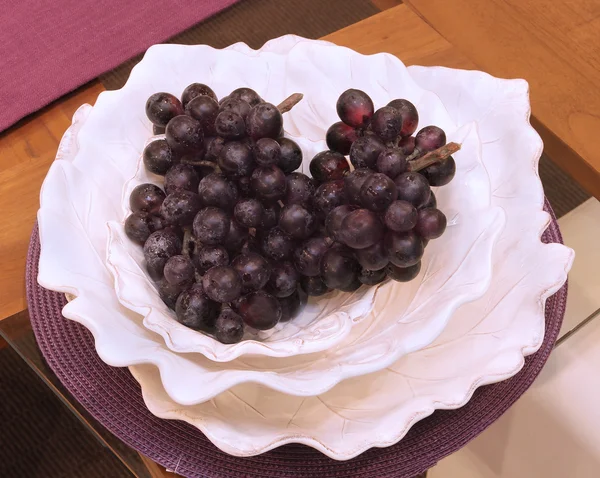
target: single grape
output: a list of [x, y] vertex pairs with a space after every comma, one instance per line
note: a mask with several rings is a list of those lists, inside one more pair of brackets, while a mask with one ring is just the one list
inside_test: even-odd
[[285, 232], [296, 239], [304, 239], [313, 234], [317, 227], [317, 221], [314, 214], [299, 204], [292, 204], [282, 208], [279, 219], [279, 227]]
[[165, 138], [171, 149], [176, 153], [185, 154], [202, 150], [204, 146], [204, 137], [201, 124], [195, 119], [186, 115], [179, 115], [170, 120], [165, 129]]
[[310, 203], [315, 192], [315, 184], [313, 180], [305, 174], [297, 172], [295, 172], [288, 175], [286, 179], [287, 185], [287, 190], [284, 202], [286, 205], [297, 204], [306, 205]]
[[266, 256], [274, 260], [278, 261], [289, 258], [293, 251], [295, 244], [292, 238], [278, 227], [274, 227], [265, 234], [262, 241], [262, 250]]
[[281, 147], [278, 142], [270, 138], [262, 138], [257, 140], [254, 146], [254, 153], [255, 159], [258, 165], [263, 166], [276, 165], [280, 161], [281, 155]]
[[406, 136], [401, 139], [398, 143], [398, 148], [402, 151], [404, 155], [408, 156], [412, 154], [414, 152], [415, 146], [415, 137], [413, 136]]
[[271, 273], [271, 267], [268, 261], [260, 255], [256, 253], [240, 254], [232, 261], [231, 266], [237, 271], [241, 278], [242, 282], [242, 292], [245, 293], [261, 289], [267, 284]]
[[185, 284], [190, 284], [194, 281], [195, 271], [194, 265], [190, 259], [183, 255], [176, 255], [169, 258], [166, 263], [163, 272], [165, 280], [175, 286], [182, 286]]
[[279, 322], [286, 322], [298, 316], [306, 304], [306, 297], [303, 293], [302, 295], [295, 289], [294, 292], [288, 296], [278, 299], [282, 310], [282, 316]]
[[326, 142], [329, 149], [344, 155], [348, 155], [353, 142], [358, 139], [358, 133], [356, 129], [340, 121], [330, 126], [326, 133]]
[[320, 266], [321, 260], [326, 252], [329, 248], [329, 245], [326, 239], [322, 237], [314, 237], [305, 241], [304, 243], [294, 250], [293, 255], [294, 264], [298, 272], [305, 276], [316, 276], [320, 275]]
[[246, 125], [244, 119], [238, 114], [232, 111], [223, 111], [218, 114], [215, 121], [215, 129], [218, 135], [228, 140], [235, 140], [243, 138], [245, 134]]
[[160, 209], [160, 213], [166, 223], [170, 225], [175, 225], [184, 226], [191, 225], [196, 215], [200, 210], [202, 205], [199, 195], [186, 190], [178, 190], [168, 195], [162, 204]]
[[175, 310], [177, 300], [183, 291], [192, 285], [188, 283], [181, 285], [174, 285], [170, 283], [164, 278], [156, 283], [157, 288], [159, 296], [161, 299], [170, 309]]
[[221, 175], [215, 173], [207, 176], [202, 179], [199, 184], [198, 191], [204, 206], [211, 206], [218, 207], [224, 210], [229, 211], [233, 210], [238, 198], [238, 190], [234, 184]]
[[269, 138], [277, 139], [283, 126], [283, 119], [281, 114], [274, 104], [266, 103], [260, 103], [251, 108], [246, 120], [246, 131], [248, 135], [255, 140], [266, 137]]
[[371, 286], [381, 283], [386, 277], [386, 273], [385, 269], [375, 270], [371, 270], [362, 268], [358, 276], [358, 279], [362, 285], [363, 284]]
[[360, 265], [365, 269], [373, 271], [381, 270], [389, 263], [389, 259], [381, 241], [380, 241], [368, 247], [361, 249], [355, 251], [355, 256]]
[[171, 166], [175, 164], [177, 159], [168, 145], [165, 139], [158, 139], [150, 143], [144, 148], [143, 155], [143, 161], [147, 170], [158, 175], [165, 175]]
[[437, 187], [446, 185], [454, 178], [456, 171], [456, 164], [454, 159], [451, 156], [422, 170], [421, 173], [429, 182], [430, 186]]
[[378, 173], [374, 173], [365, 180], [359, 194], [360, 200], [362, 205], [369, 210], [379, 212], [384, 211], [397, 197], [398, 193], [394, 181], [384, 174]]
[[417, 209], [410, 203], [403, 200], [397, 200], [392, 203], [385, 212], [384, 219], [384, 223], [388, 229], [398, 232], [403, 232], [408, 231], [414, 228], [417, 222]]
[[216, 162], [219, 156], [220, 152], [224, 145], [225, 141], [222, 137], [216, 136], [205, 138], [205, 153], [204, 160], [212, 162]]
[[361, 249], [369, 247], [378, 242], [382, 239], [384, 232], [384, 227], [378, 216], [373, 212], [367, 209], [356, 209], [345, 216], [341, 223], [339, 235], [343, 243], [354, 249]]
[[281, 208], [278, 203], [274, 203], [265, 206], [265, 210], [262, 219], [261, 228], [265, 231], [269, 230], [278, 225], [279, 220], [279, 216]]
[[310, 172], [313, 178], [319, 182], [323, 182], [341, 179], [348, 174], [350, 170], [349, 165], [346, 159], [342, 154], [332, 151], [324, 151], [317, 154], [310, 162]]
[[341, 227], [343, 219], [351, 212], [357, 209], [357, 206], [352, 205], [348, 204], [344, 204], [334, 208], [327, 216], [325, 222], [325, 227], [328, 235], [337, 241], [341, 241]]
[[321, 276], [302, 276], [301, 281], [301, 287], [304, 292], [309, 296], [317, 297], [323, 295], [331, 290], [331, 289], [327, 287]]
[[192, 166], [188, 164], [184, 164], [180, 163], [175, 165], [168, 170], [165, 176], [165, 180], [164, 184], [165, 190], [168, 194], [178, 190], [186, 190], [192, 192], [197, 192], [200, 180], [200, 177]]
[[388, 277], [393, 280], [400, 282], [408, 282], [412, 280], [417, 277], [420, 271], [421, 267], [421, 263], [420, 261], [415, 264], [411, 266], [407, 267], [399, 267], [391, 263], [386, 267], [385, 271]]
[[397, 188], [397, 198], [411, 203], [417, 209], [427, 203], [430, 197], [431, 191], [428, 181], [424, 176], [416, 172], [406, 172], [397, 176], [394, 180], [394, 182]]
[[230, 226], [230, 219], [226, 212], [221, 209], [214, 207], [207, 207], [200, 210], [195, 217], [193, 221], [193, 232], [195, 237], [201, 242], [205, 244], [215, 245], [223, 243], [227, 236]]
[[348, 285], [344, 286], [338, 288], [338, 290], [349, 293], [353, 292], [357, 290], [361, 287], [362, 284], [359, 279], [357, 275]]
[[403, 138], [411, 135], [415, 132], [418, 125], [419, 117], [418, 112], [413, 103], [405, 99], [396, 99], [387, 104], [389, 105], [387, 106], [395, 108], [401, 116], [402, 120], [402, 124], [400, 134]]
[[256, 291], [244, 296], [239, 303], [238, 311], [245, 323], [249, 326], [259, 330], [268, 330], [275, 326], [281, 318], [282, 312], [280, 303], [275, 297], [263, 291]]
[[374, 106], [370, 97], [363, 91], [355, 89], [348, 89], [341, 94], [337, 101], [336, 106], [337, 113], [341, 120], [346, 124], [353, 127], [362, 127], [368, 124], [374, 112]]
[[244, 323], [240, 315], [239, 315], [230, 308], [223, 308], [216, 320], [215, 325], [215, 336], [218, 341], [224, 344], [233, 344], [241, 341], [244, 333]]
[[201, 284], [194, 284], [191, 288], [181, 293], [177, 300], [175, 309], [177, 321], [188, 327], [197, 330], [201, 330], [211, 332], [214, 330], [215, 322], [219, 314], [220, 304], [214, 301], [210, 300], [204, 291]]
[[328, 287], [332, 289], [338, 289], [350, 286], [355, 280], [360, 267], [353, 256], [350, 250], [339, 247], [332, 247], [326, 251], [321, 260], [320, 269], [323, 280]]
[[131, 214], [125, 221], [124, 228], [125, 232], [129, 239], [138, 244], [143, 245], [149, 236], [154, 232], [163, 228], [163, 222], [160, 216], [154, 215], [141, 211]]
[[439, 209], [431, 208], [426, 208], [418, 211], [418, 216], [417, 223], [415, 227], [415, 232], [420, 235], [423, 239], [428, 240], [435, 239], [441, 236], [444, 232], [446, 228], [447, 222], [446, 216]]
[[270, 276], [265, 288], [266, 291], [277, 298], [283, 298], [291, 295], [296, 292], [300, 277], [299, 273], [291, 262], [287, 261], [281, 261], [273, 264]]
[[207, 271], [202, 278], [202, 285], [205, 292], [208, 297], [216, 302], [225, 303], [230, 302], [240, 297], [242, 289], [242, 279], [236, 270], [230, 266], [215, 266]]
[[393, 179], [401, 173], [407, 171], [408, 167], [408, 163], [404, 154], [400, 148], [389, 148], [381, 152], [377, 160], [376, 167], [377, 171]]
[[153, 135], [157, 135], [164, 134], [165, 132], [165, 127], [163, 126], [158, 126], [154, 124], [153, 125]]
[[283, 198], [285, 195], [287, 187], [286, 177], [282, 170], [276, 166], [263, 166], [255, 169], [252, 174], [251, 179], [251, 187], [259, 198], [273, 202]]
[[360, 204], [360, 191], [363, 185], [367, 178], [373, 174], [373, 170], [366, 168], [362, 168], [360, 169], [356, 169], [347, 175], [344, 179], [344, 183], [345, 193], [347, 198], [350, 203], [355, 204]]
[[255, 228], [260, 226], [261, 224], [264, 212], [264, 206], [257, 199], [247, 198], [239, 200], [234, 209], [234, 216], [238, 223], [243, 226], [249, 228]]
[[375, 169], [378, 158], [382, 151], [386, 150], [386, 145], [375, 135], [371, 134], [360, 137], [352, 144], [349, 155], [351, 163], [356, 169], [365, 168]]
[[219, 106], [220, 112], [232, 112], [237, 114], [245, 120], [250, 112], [251, 106], [245, 101], [237, 98], [233, 98], [230, 96], [227, 100], [223, 101]]
[[181, 253], [182, 243], [180, 239], [174, 232], [166, 230], [159, 230], [150, 235], [144, 244], [143, 251], [147, 270], [151, 278], [156, 281], [162, 277], [165, 264], [170, 257]]
[[425, 153], [437, 149], [446, 144], [446, 136], [444, 131], [440, 128], [436, 126], [427, 126], [418, 131], [415, 140], [415, 146], [420, 152]]
[[219, 105], [215, 99], [205, 95], [197, 96], [186, 104], [185, 109], [186, 114], [197, 120], [200, 124], [205, 136], [216, 136], [215, 122], [216, 118], [219, 113]]
[[388, 231], [384, 237], [383, 245], [386, 252], [391, 263], [399, 267], [406, 267], [413, 266], [421, 260], [424, 250], [424, 246], [420, 237], [412, 231], [399, 233], [401, 232]]
[[218, 159], [218, 164], [224, 174], [232, 178], [236, 178], [250, 175], [255, 167], [254, 159], [251, 149], [244, 143], [236, 141], [232, 141], [225, 144], [221, 150]]
[[238, 88], [231, 92], [229, 96], [230, 98], [234, 98], [242, 100], [246, 102], [251, 106], [255, 106], [264, 100], [259, 96], [257, 92], [252, 89], [245, 87], [241, 87], [243, 88]]
[[179, 115], [184, 115], [184, 110], [182, 104], [174, 95], [164, 92], [154, 94], [149, 97], [146, 103], [146, 114], [149, 120], [155, 125], [165, 127], [171, 119]]
[[435, 195], [433, 191], [431, 191], [430, 198], [420, 209], [429, 208], [437, 208], [437, 200]]
[[321, 184], [317, 189], [313, 198], [313, 205], [316, 210], [322, 217], [326, 217], [334, 208], [344, 203], [346, 199], [344, 189], [344, 180], [334, 180], [336, 181], [331, 181]]
[[279, 168], [286, 174], [293, 172], [301, 166], [303, 157], [302, 151], [296, 142], [288, 138], [281, 137], [277, 140], [280, 145], [281, 155], [278, 164]]
[[242, 226], [233, 218], [230, 218], [229, 230], [223, 244], [232, 257], [238, 252], [239, 252], [244, 244], [248, 238], [248, 229]]
[[139, 212], [141, 211], [156, 214], [160, 211], [160, 207], [166, 196], [163, 190], [153, 184], [145, 183], [135, 187], [131, 193], [129, 202], [131, 210], [134, 212]]
[[385, 142], [392, 142], [396, 140], [400, 134], [402, 126], [402, 118], [400, 114], [396, 109], [388, 106], [377, 109], [373, 115], [370, 124], [372, 131]]
[[204, 274], [209, 269], [216, 266], [224, 266], [229, 264], [229, 256], [225, 248], [220, 245], [206, 245], [195, 249], [192, 258], [197, 269], [200, 274]]
[[213, 90], [208, 86], [204, 84], [198, 83], [192, 83], [184, 89], [181, 97], [184, 108], [190, 101], [199, 96], [208, 96], [217, 102], [217, 97]]

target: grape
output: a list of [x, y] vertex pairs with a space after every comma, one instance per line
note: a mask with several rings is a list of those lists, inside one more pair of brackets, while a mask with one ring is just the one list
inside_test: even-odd
[[215, 121], [219, 111], [219, 105], [215, 99], [205, 95], [199, 95], [187, 103], [185, 110], [186, 114], [197, 120], [201, 126], [205, 136], [216, 136]]
[[204, 274], [209, 269], [216, 266], [224, 266], [229, 264], [229, 255], [224, 247], [220, 245], [205, 245], [205, 246], [195, 249], [193, 256], [193, 261], [199, 273]]
[[246, 144], [236, 141], [232, 141], [225, 144], [221, 150], [218, 159], [218, 164], [225, 175], [235, 178], [245, 176], [249, 176], [254, 169], [255, 165], [251, 149]]
[[313, 296], [315, 297], [323, 295], [331, 290], [327, 286], [323, 280], [321, 276], [315, 276], [309, 277], [304, 275], [301, 279], [301, 288], [305, 291], [308, 296]]
[[227, 344], [233, 344], [241, 341], [244, 333], [244, 325], [242, 317], [229, 308], [223, 308], [215, 323], [215, 336], [220, 343]]
[[303, 173], [294, 172], [288, 175], [286, 179], [287, 185], [287, 192], [284, 201], [286, 205], [297, 204], [305, 205], [309, 204], [315, 192], [315, 186], [314, 181]]
[[283, 118], [277, 107], [272, 104], [266, 103], [260, 103], [253, 107], [251, 109], [246, 120], [246, 131], [248, 135], [255, 140], [266, 137], [276, 139], [278, 137], [283, 125]]
[[163, 126], [158, 126], [154, 124], [153, 125], [153, 135], [157, 135], [164, 134], [165, 132], [165, 127]]
[[278, 142], [270, 138], [262, 138], [255, 142], [254, 151], [255, 158], [258, 165], [263, 166], [276, 165], [280, 161], [281, 155], [281, 147]]
[[281, 208], [278, 203], [273, 203], [273, 204], [266, 206], [264, 212], [262, 219], [261, 227], [265, 230], [269, 230], [276, 226], [279, 220], [279, 216]]
[[202, 285], [205, 292], [208, 297], [216, 302], [225, 303], [230, 302], [240, 297], [242, 289], [242, 279], [236, 270], [230, 266], [215, 266], [207, 271], [202, 278]]
[[146, 103], [146, 114], [150, 121], [155, 125], [165, 127], [171, 119], [179, 115], [184, 115], [184, 110], [182, 104], [174, 95], [164, 92], [154, 94], [149, 97]]
[[278, 227], [275, 227], [268, 231], [264, 237], [262, 243], [262, 251], [270, 258], [277, 261], [285, 259], [290, 257], [294, 248], [294, 240]]
[[240, 199], [234, 209], [234, 216], [237, 222], [241, 225], [248, 228], [255, 228], [260, 226], [264, 213], [264, 207], [257, 199]]
[[446, 185], [454, 178], [456, 171], [456, 164], [451, 155], [449, 157], [422, 170], [421, 173], [428, 181], [431, 186], [437, 187]]
[[408, 163], [404, 154], [400, 148], [388, 148], [380, 153], [376, 163], [376, 168], [378, 172], [384, 174], [392, 179], [393, 179], [401, 173], [405, 172], [408, 168]]
[[377, 109], [373, 115], [370, 124], [372, 131], [385, 142], [392, 142], [396, 140], [400, 134], [402, 126], [402, 118], [400, 114], [396, 109], [388, 106]]
[[231, 218], [228, 232], [223, 244], [230, 254], [237, 252], [240, 250], [248, 238], [248, 229], [242, 226], [236, 221], [232, 218]]
[[196, 330], [202, 330], [210, 332], [214, 330], [214, 325], [219, 313], [220, 304], [209, 299], [203, 289], [202, 284], [194, 284], [191, 288], [181, 293], [177, 300], [175, 309], [177, 321], [186, 326]]
[[280, 322], [286, 322], [298, 316], [306, 304], [306, 295], [301, 295], [296, 289], [292, 294], [286, 297], [278, 299], [282, 310], [282, 314]]
[[326, 231], [334, 240], [338, 241], [342, 240], [340, 238], [341, 226], [343, 219], [351, 212], [358, 208], [353, 205], [345, 204], [335, 207], [327, 216], [325, 222]]
[[325, 253], [329, 249], [329, 245], [326, 239], [322, 237], [313, 237], [304, 242], [301, 246], [295, 249], [293, 255], [294, 264], [298, 272], [305, 276], [318, 276], [320, 273], [320, 266], [321, 260]]
[[371, 286], [381, 283], [386, 277], [386, 273], [385, 269], [375, 270], [371, 270], [362, 268], [358, 276], [358, 279], [362, 285], [363, 284]]
[[397, 200], [392, 203], [385, 212], [384, 218], [384, 222], [387, 228], [397, 232], [404, 232], [413, 229], [417, 222], [417, 210], [411, 203], [401, 200]]
[[388, 231], [384, 237], [383, 245], [386, 252], [391, 263], [399, 267], [407, 267], [412, 266], [419, 262], [423, 255], [424, 247], [422, 242], [418, 235], [412, 231], [399, 233], [401, 232]]
[[391, 263], [386, 267], [385, 272], [389, 278], [399, 282], [407, 282], [412, 280], [417, 277], [420, 271], [421, 267], [421, 263], [420, 261], [415, 264], [411, 266], [407, 267], [398, 267]]
[[246, 87], [241, 87], [243, 88], [238, 88], [233, 91], [229, 96], [230, 98], [234, 98], [242, 100], [246, 102], [251, 106], [255, 106], [264, 100], [259, 96], [257, 92], [251, 89]]
[[340, 121], [330, 126], [326, 133], [326, 142], [329, 149], [344, 155], [348, 155], [353, 142], [358, 139], [358, 132], [353, 128]]
[[405, 172], [396, 177], [394, 180], [398, 192], [397, 196], [399, 200], [403, 200], [411, 203], [417, 209], [423, 206], [430, 199], [431, 190], [426, 178], [422, 175], [416, 172]]
[[369, 168], [374, 169], [380, 153], [386, 149], [385, 144], [376, 136], [371, 134], [360, 137], [352, 144], [349, 155], [351, 163], [356, 169], [363, 168]]
[[374, 112], [374, 106], [370, 97], [363, 91], [355, 89], [348, 89], [341, 94], [337, 101], [336, 107], [337, 113], [341, 120], [346, 124], [353, 127], [361, 127], [367, 125]]
[[176, 306], [176, 302], [179, 296], [190, 284], [185, 284], [185, 286], [179, 285], [173, 285], [163, 278], [157, 284], [157, 288], [159, 296], [161, 299], [170, 309], [175, 310]]
[[231, 112], [239, 114], [245, 121], [251, 108], [247, 102], [240, 99], [233, 98], [230, 96], [227, 100], [223, 101], [219, 106], [219, 112]]
[[403, 138], [412, 135], [415, 131], [418, 125], [419, 117], [418, 112], [413, 103], [405, 99], [395, 99], [387, 105], [396, 109], [401, 116], [402, 120], [402, 124], [400, 134]]
[[192, 83], [184, 89], [181, 97], [184, 108], [190, 101], [199, 96], [208, 96], [217, 102], [217, 97], [213, 90], [205, 84], [197, 83]]
[[446, 228], [447, 222], [446, 216], [438, 209], [432, 208], [426, 208], [418, 211], [418, 216], [417, 223], [415, 227], [415, 232], [420, 235], [423, 239], [428, 240], [435, 239], [441, 236], [444, 232]]
[[244, 119], [238, 114], [232, 111], [223, 111], [218, 114], [215, 121], [215, 128], [218, 135], [228, 140], [235, 140], [240, 139], [245, 136], [246, 125]]
[[135, 187], [131, 193], [129, 202], [132, 212], [139, 212], [141, 211], [156, 214], [160, 211], [160, 207], [166, 196], [164, 192], [157, 186], [149, 183], [145, 183]]
[[428, 208], [437, 208], [437, 200], [435, 195], [433, 191], [431, 191], [430, 198], [422, 207], [421, 205], [421, 209]]
[[345, 202], [344, 183], [343, 179], [324, 183], [318, 187], [313, 198], [313, 205], [318, 212], [324, 217], [336, 207], [344, 203]]
[[333, 151], [324, 151], [317, 154], [310, 162], [310, 172], [313, 178], [319, 182], [323, 182], [341, 179], [350, 171], [350, 169], [345, 157], [341, 154]]
[[243, 297], [238, 306], [238, 311], [245, 323], [251, 327], [260, 330], [267, 330], [275, 326], [281, 318], [282, 314], [281, 306], [278, 300], [271, 295], [263, 291], [256, 291]]
[[207, 161], [216, 162], [219, 156], [220, 152], [224, 145], [225, 141], [224, 139], [218, 136], [212, 136], [214, 137], [205, 138], [205, 155], [204, 159]]
[[398, 194], [396, 184], [386, 175], [379, 173], [374, 173], [365, 180], [359, 194], [361, 204], [366, 208], [372, 211], [383, 211], [396, 199]]
[[286, 177], [282, 170], [276, 166], [263, 166], [255, 169], [252, 174], [251, 179], [251, 187], [259, 198], [269, 201], [276, 201], [284, 197], [287, 189]]
[[176, 255], [169, 258], [166, 263], [163, 271], [164, 279], [172, 285], [177, 286], [183, 286], [186, 284], [190, 284], [193, 282], [195, 274], [195, 269], [191, 260], [187, 257], [183, 255]]
[[345, 189], [345, 193], [349, 202], [356, 204], [360, 204], [360, 191], [363, 185], [367, 178], [373, 174], [373, 171], [367, 168], [362, 168], [360, 169], [356, 169], [347, 175], [344, 179]]
[[426, 126], [418, 132], [415, 138], [415, 146], [420, 152], [425, 153], [437, 149], [446, 144], [446, 136], [443, 130], [436, 126]]
[[169, 169], [165, 176], [164, 187], [167, 194], [170, 194], [177, 190], [186, 190], [192, 192], [197, 192], [200, 180], [200, 178], [197, 173], [191, 165], [179, 163]]
[[323, 280], [327, 286], [332, 289], [338, 289], [350, 286], [356, 278], [360, 266], [356, 261], [350, 251], [344, 248], [338, 247], [333, 247], [326, 251], [322, 258], [320, 267]]
[[256, 253], [240, 254], [232, 261], [231, 266], [237, 271], [241, 278], [242, 282], [242, 292], [245, 293], [261, 289], [266, 285], [271, 273], [271, 267], [268, 261], [260, 255]]
[[198, 191], [204, 206], [215, 206], [227, 211], [233, 210], [238, 198], [238, 192], [236, 186], [221, 175], [215, 173], [207, 176], [202, 179], [199, 184]]
[[365, 269], [372, 271], [382, 270], [389, 262], [386, 252], [381, 241], [380, 241], [368, 247], [355, 251], [355, 256], [360, 265]]
[[281, 154], [278, 165], [284, 173], [288, 174], [296, 170], [301, 166], [303, 157], [302, 151], [296, 142], [290, 139], [281, 137], [277, 140], [280, 145], [281, 150]]
[[196, 215], [201, 208], [201, 200], [199, 195], [186, 190], [178, 190], [168, 195], [162, 204], [159, 212], [167, 224], [184, 226], [191, 225]]
[[147, 170], [155, 174], [161, 175], [165, 175], [169, 168], [175, 164], [176, 158], [165, 139], [158, 139], [150, 143], [144, 148], [143, 155], [143, 161]]
[[362, 249], [373, 245], [382, 239], [384, 232], [384, 227], [378, 216], [372, 211], [365, 209], [357, 209], [346, 215], [342, 221], [339, 235], [343, 243], [355, 249]]
[[193, 221], [193, 228], [194, 236], [201, 242], [205, 244], [215, 245], [223, 242], [227, 236], [230, 226], [230, 219], [226, 212], [216, 207], [207, 207], [200, 210]]
[[283, 261], [273, 264], [269, 279], [265, 287], [265, 290], [272, 295], [278, 298], [282, 298], [290, 296], [296, 291], [300, 276], [298, 272], [292, 263], [288, 261]]
[[138, 244], [143, 245], [152, 232], [162, 229], [163, 225], [161, 218], [158, 216], [141, 211], [132, 214], [125, 220], [124, 228], [126, 235], [134, 242]]
[[296, 239], [304, 239], [313, 234], [317, 227], [317, 222], [314, 214], [309, 211], [299, 204], [293, 204], [286, 206], [281, 210], [279, 220], [279, 227], [285, 232]]
[[186, 115], [179, 115], [170, 120], [165, 129], [165, 137], [167, 142], [173, 151], [182, 154], [200, 151], [203, 149], [204, 143], [203, 139], [204, 137], [201, 124], [195, 119]]
[[355, 277], [347, 286], [339, 287], [339, 290], [350, 293], [355, 291], [359, 289], [360, 288], [362, 284], [358, 278], [359, 277]]
[[144, 244], [143, 250], [146, 263], [146, 267], [150, 276], [154, 280], [158, 280], [162, 277], [165, 264], [169, 258], [181, 253], [182, 243], [179, 237], [173, 232], [165, 230], [159, 230], [150, 235]]
[[412, 154], [415, 148], [415, 137], [411, 136], [406, 136], [401, 139], [398, 143], [398, 147], [402, 150], [403, 154], [407, 156]]

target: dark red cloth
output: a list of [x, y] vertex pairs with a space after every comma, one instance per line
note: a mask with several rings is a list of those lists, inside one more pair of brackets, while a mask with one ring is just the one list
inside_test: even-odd
[[4, 130], [25, 116], [45, 106], [59, 97], [142, 52], [153, 44], [163, 41], [235, 3], [240, 0], [6, 0], [1, 0], [0, 8], [0, 131]]

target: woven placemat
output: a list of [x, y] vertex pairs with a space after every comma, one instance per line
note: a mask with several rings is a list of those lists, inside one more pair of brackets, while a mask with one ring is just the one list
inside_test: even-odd
[[[439, 411], [416, 424], [398, 444], [385, 448], [374, 448], [349, 461], [337, 462], [304, 445], [286, 445], [256, 457], [244, 458], [233, 457], [220, 451], [198, 430], [186, 423], [160, 419], [152, 415], [144, 405], [139, 386], [126, 368], [113, 368], [102, 362], [95, 352], [92, 335], [82, 325], [62, 318], [61, 311], [66, 303], [64, 295], [41, 288], [36, 281], [40, 250], [37, 225], [33, 232], [27, 263], [27, 293], [31, 322], [40, 348], [50, 367], [73, 396], [105, 427], [130, 446], [164, 466], [185, 477], [210, 478], [256, 477], [267, 478], [354, 477], [409, 478], [432, 467], [441, 459], [468, 443], [504, 413], [528, 388], [540, 372], [552, 349], [559, 332], [565, 309], [567, 293], [567, 285], [546, 301], [546, 330], [543, 344], [538, 352], [528, 357], [521, 372], [511, 379], [495, 384], [479, 388], [467, 405], [457, 410]], [[552, 222], [543, 236], [544, 243], [563, 242], [553, 213], [546, 202], [546, 208], [552, 215]]]

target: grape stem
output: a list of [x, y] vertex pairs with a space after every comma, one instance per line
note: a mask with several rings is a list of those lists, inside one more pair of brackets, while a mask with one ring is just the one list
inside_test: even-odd
[[203, 160], [184, 159], [186, 158], [182, 159], [181, 158], [181, 163], [186, 164], [188, 164], [194, 166], [201, 166], [214, 167], [215, 163], [209, 161]]
[[409, 162], [409, 171], [419, 171], [446, 159], [454, 153], [461, 149], [461, 145], [457, 143], [451, 142], [433, 151], [429, 152], [420, 158]]
[[280, 103], [277, 107], [281, 114], [285, 113], [289, 111], [298, 103], [303, 99], [303, 94], [299, 93], [294, 93]]
[[193, 243], [194, 239], [192, 235], [192, 232], [190, 227], [185, 227], [184, 229], [184, 233], [182, 249], [182, 254], [188, 258], [191, 259], [190, 251], [191, 249], [190, 245]]

